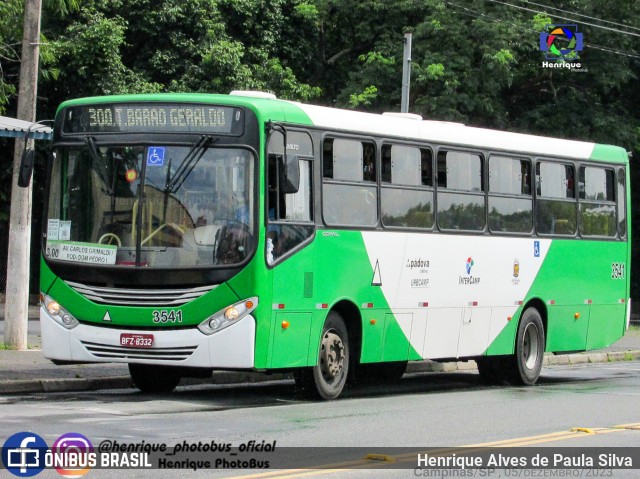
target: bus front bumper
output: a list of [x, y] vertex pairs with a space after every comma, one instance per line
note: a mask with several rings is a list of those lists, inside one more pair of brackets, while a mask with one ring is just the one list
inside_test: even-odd
[[[40, 317], [43, 353], [46, 358], [60, 361], [137, 363], [225, 369], [249, 369], [254, 367], [255, 319], [249, 314], [234, 325], [208, 336], [203, 334], [197, 328], [165, 330], [160, 329], [144, 330], [119, 329], [115, 327], [101, 327], [82, 323], [69, 331], [50, 317], [46, 309], [40, 308]], [[123, 335], [148, 335], [153, 336], [152, 347], [125, 347], [121, 345], [121, 337]]]

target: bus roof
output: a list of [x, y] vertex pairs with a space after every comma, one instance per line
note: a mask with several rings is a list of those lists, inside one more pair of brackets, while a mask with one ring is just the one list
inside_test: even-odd
[[282, 121], [353, 133], [376, 135], [474, 148], [504, 151], [526, 155], [561, 157], [623, 163], [629, 161], [626, 151], [621, 147], [586, 142], [472, 127], [456, 123], [400, 117], [332, 108], [270, 98], [264, 96], [207, 94], [197, 93], [157, 93], [90, 97], [67, 101], [61, 104], [59, 110], [65, 107], [93, 103], [144, 102], [175, 102], [208, 103], [243, 106], [252, 109], [261, 121]]
[[348, 131], [356, 130], [361, 133], [399, 137], [415, 140], [456, 145], [481, 149], [501, 150], [529, 155], [544, 156], [558, 156], [579, 159], [588, 159], [624, 163], [628, 162], [628, 155], [622, 147], [548, 137], [465, 126], [464, 124], [429, 120], [419, 120], [395, 116], [366, 113], [296, 103], [309, 117], [315, 126]]

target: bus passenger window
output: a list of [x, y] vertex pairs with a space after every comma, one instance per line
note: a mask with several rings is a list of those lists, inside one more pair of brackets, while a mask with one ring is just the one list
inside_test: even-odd
[[489, 161], [489, 227], [492, 232], [519, 233], [531, 233], [533, 225], [533, 200], [531, 196], [531, 160], [497, 155], [491, 155]]
[[[375, 226], [378, 221], [377, 217], [376, 156], [375, 144], [371, 142], [338, 138], [334, 139], [326, 138], [323, 144], [323, 216], [326, 224], [336, 226]], [[344, 207], [350, 205], [349, 209]]]
[[626, 228], [627, 221], [626, 218], [626, 195], [625, 170], [621, 168], [618, 170], [617, 181], [617, 193], [616, 198], [618, 215], [618, 232], [620, 238], [625, 238], [627, 233]]
[[432, 229], [435, 217], [433, 209], [434, 201], [432, 166], [433, 156], [431, 150], [412, 146], [384, 144], [382, 148], [382, 175], [381, 206], [382, 222], [387, 227]]
[[561, 235], [574, 235], [577, 228], [577, 207], [575, 199], [574, 166], [548, 161], [541, 161], [536, 164], [536, 188], [537, 192], [536, 209], [536, 228], [539, 233]]
[[444, 230], [477, 231], [485, 231], [486, 221], [483, 168], [483, 158], [480, 154], [469, 152], [440, 150], [437, 156], [438, 194], [438, 202], [437, 215], [439, 227]]
[[594, 236], [613, 237], [617, 235], [614, 181], [614, 170], [606, 168], [590, 167], [580, 167], [579, 173], [580, 191], [580, 233], [585, 236]]

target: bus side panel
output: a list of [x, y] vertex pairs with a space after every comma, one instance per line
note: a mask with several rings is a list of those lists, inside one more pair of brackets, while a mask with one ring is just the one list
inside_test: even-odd
[[547, 305], [548, 322], [546, 350], [551, 352], [576, 351], [607, 346], [622, 336], [625, 317], [626, 279], [613, 277], [612, 270], [613, 263], [626, 263], [627, 242], [584, 240], [554, 240], [539, 275], [528, 296], [541, 298]]
[[362, 233], [372, 269], [378, 271], [379, 286], [394, 314], [412, 314], [411, 326], [400, 324], [411, 345], [410, 358], [448, 359], [458, 357], [471, 357], [483, 355], [489, 349], [492, 354], [512, 354], [516, 327], [511, 319], [515, 318], [543, 262], [551, 240], [545, 239], [494, 237], [471, 235], [455, 235], [372, 231]]
[[[273, 324], [273, 338], [270, 355], [269, 368], [284, 368], [316, 364], [320, 337], [323, 325], [329, 310], [340, 301], [347, 301], [360, 310], [360, 318], [343, 317], [349, 329], [362, 329], [362, 349], [360, 358], [362, 362], [375, 362], [383, 360], [406, 360], [410, 356], [415, 357], [419, 354], [412, 350], [408, 338], [411, 332], [411, 315], [400, 315], [400, 322], [393, 314], [379, 286], [374, 285], [375, 267], [370, 264], [360, 232], [338, 230], [334, 231], [318, 231], [313, 242], [273, 268], [273, 305], [282, 305], [283, 309], [278, 311]], [[287, 320], [287, 331], [283, 331], [282, 320]], [[287, 349], [286, 353], [280, 351], [281, 347]], [[357, 325], [352, 321], [360, 321]]]
[[624, 332], [626, 324], [626, 302], [621, 304], [596, 305], [592, 305], [590, 317], [586, 348], [587, 350], [604, 348], [610, 345], [619, 339]]

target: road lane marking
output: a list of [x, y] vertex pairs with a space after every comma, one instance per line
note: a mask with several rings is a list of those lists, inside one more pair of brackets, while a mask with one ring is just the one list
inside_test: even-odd
[[391, 466], [398, 463], [415, 462], [418, 454], [428, 454], [434, 457], [447, 455], [455, 453], [466, 454], [481, 450], [502, 447], [520, 447], [606, 434], [640, 430], [640, 423], [633, 423], [623, 424], [607, 427], [574, 427], [567, 431], [561, 431], [533, 436], [473, 444], [448, 448], [438, 448], [397, 455], [379, 453], [367, 454], [363, 459], [311, 466], [307, 468], [301, 468], [285, 470], [276, 470], [268, 472], [237, 476], [226, 476], [230, 479], [257, 479], [266, 478], [289, 479], [343, 472], [346, 468], [357, 469], [370, 469]]

